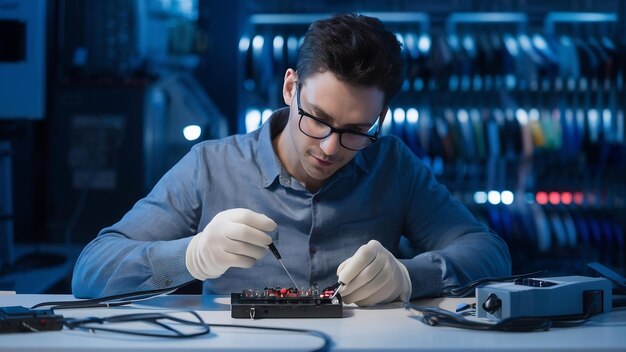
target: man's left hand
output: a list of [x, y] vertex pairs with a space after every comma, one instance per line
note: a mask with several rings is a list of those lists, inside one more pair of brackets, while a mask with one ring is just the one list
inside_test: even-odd
[[401, 263], [386, 249], [377, 240], [372, 240], [365, 245], [361, 246], [353, 256], [340, 264], [337, 270], [338, 280], [345, 284], [339, 290], [344, 303], [355, 303], [359, 306], [367, 306], [382, 303], [387, 303], [398, 300], [408, 301], [412, 288], [408, 272], [405, 266]]

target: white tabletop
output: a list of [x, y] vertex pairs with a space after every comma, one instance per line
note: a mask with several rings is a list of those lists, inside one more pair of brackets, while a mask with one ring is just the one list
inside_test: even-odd
[[[127, 306], [107, 309], [90, 309], [58, 310], [57, 314], [75, 318], [91, 316], [102, 317], [120, 314], [153, 311], [193, 310], [199, 313], [207, 323], [235, 324], [261, 326], [313, 329], [325, 332], [333, 339], [332, 350], [472, 350], [478, 351], [503, 350], [512, 351], [537, 350], [626, 351], [626, 309], [596, 316], [583, 326], [568, 328], [554, 328], [546, 332], [516, 333], [473, 331], [447, 327], [433, 327], [422, 324], [398, 303], [369, 308], [360, 308], [350, 305], [344, 306], [344, 318], [314, 319], [265, 319], [261, 320], [235, 319], [230, 317], [229, 297], [220, 296], [170, 295]], [[53, 332], [0, 334], [0, 351], [122, 351], [219, 350], [238, 351], [261, 350], [313, 350], [322, 346], [322, 340], [312, 336], [279, 332], [213, 327], [210, 334], [188, 339], [169, 339], [150, 337], [141, 337], [108, 333], [91, 333], [65, 329]], [[58, 300], [73, 300], [71, 295], [0, 295], [0, 306], [22, 305], [28, 307], [38, 302]], [[455, 298], [428, 302], [446, 308], [454, 307], [460, 301]]]

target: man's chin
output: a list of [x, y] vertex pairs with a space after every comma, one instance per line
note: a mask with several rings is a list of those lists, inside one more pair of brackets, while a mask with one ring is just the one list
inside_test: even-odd
[[310, 178], [321, 182], [326, 180], [333, 175], [336, 171], [337, 170], [333, 169], [323, 168], [318, 166], [312, 165], [307, 172]]

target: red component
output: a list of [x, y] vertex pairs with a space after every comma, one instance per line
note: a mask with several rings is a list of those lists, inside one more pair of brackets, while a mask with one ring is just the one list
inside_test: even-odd
[[334, 293], [334, 291], [332, 290], [324, 290], [320, 295], [321, 298], [331, 298]]

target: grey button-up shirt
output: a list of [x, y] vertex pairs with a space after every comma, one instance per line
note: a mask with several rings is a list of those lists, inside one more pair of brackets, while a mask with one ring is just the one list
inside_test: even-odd
[[[511, 261], [505, 242], [481, 223], [441, 185], [435, 180], [425, 165], [397, 137], [383, 137], [356, 155], [354, 159], [329, 178], [318, 192], [311, 193], [285, 171], [272, 147], [272, 139], [284, 129], [290, 111], [282, 109], [275, 112], [261, 128], [251, 133], [199, 143], [168, 172], [145, 198], [140, 200], [119, 222], [103, 230], [84, 249], [75, 266], [73, 280], [73, 292], [78, 297], [93, 297], [172, 286], [193, 280], [185, 265], [185, 251], [192, 236], [202, 231], [218, 212], [232, 208], [246, 208], [267, 215], [278, 224], [278, 229], [270, 234], [297, 283], [309, 287], [316, 281], [321, 288], [336, 283], [336, 267], [371, 239], [376, 239], [399, 258], [401, 234], [419, 251], [415, 257], [399, 259], [407, 267], [412, 283], [412, 298], [439, 295], [447, 288], [463, 284], [480, 277], [510, 275]], [[204, 294], [227, 294], [249, 288], [292, 287], [291, 281], [271, 252], [249, 269], [230, 268], [221, 277], [204, 281]]]

